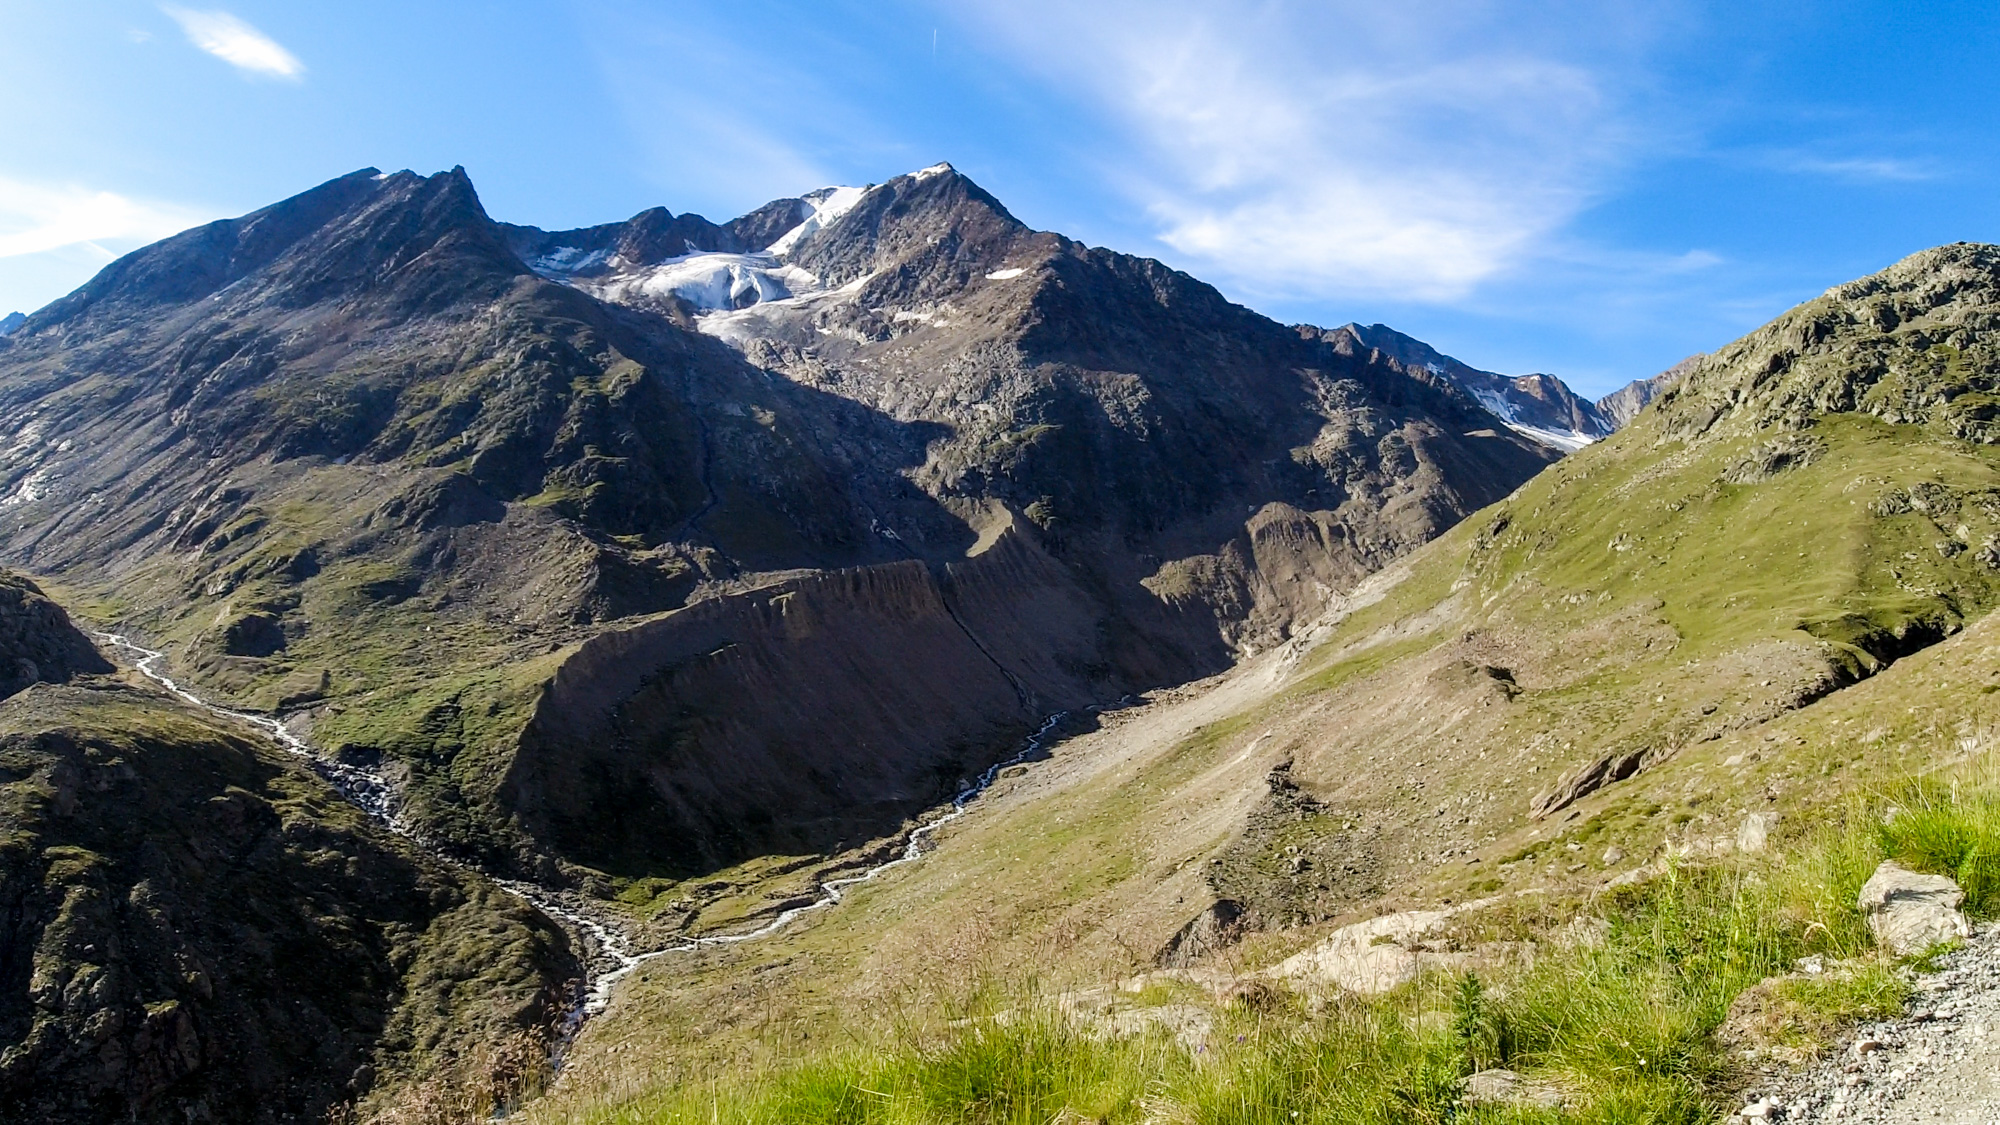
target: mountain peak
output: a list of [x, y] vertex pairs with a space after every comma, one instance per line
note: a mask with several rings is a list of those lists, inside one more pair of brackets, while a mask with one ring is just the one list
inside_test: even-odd
[[1345, 333], [1362, 345], [1410, 367], [1420, 367], [1457, 384], [1516, 432], [1567, 452], [1578, 449], [1613, 432], [1618, 424], [1600, 412], [1595, 404], [1580, 398], [1556, 376], [1542, 373], [1508, 376], [1475, 368], [1437, 350], [1430, 345], [1379, 323], [1367, 326], [1350, 323], [1335, 331]]
[[76, 292], [52, 304], [36, 317], [38, 325], [71, 324], [86, 316], [124, 318], [163, 306], [184, 305], [229, 291], [242, 298], [262, 289], [259, 278], [282, 291], [285, 303], [298, 304], [344, 288], [350, 281], [405, 285], [411, 302], [424, 304], [423, 285], [404, 274], [468, 276], [438, 256], [479, 263], [486, 275], [520, 273], [462, 166], [427, 177], [406, 170], [387, 175], [372, 167], [352, 172], [258, 211], [192, 229], [119, 258]]

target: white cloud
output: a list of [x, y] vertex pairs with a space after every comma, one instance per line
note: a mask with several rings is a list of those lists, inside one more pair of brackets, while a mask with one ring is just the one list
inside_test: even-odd
[[[1104, 158], [1108, 176], [1151, 217], [1160, 240], [1248, 297], [1347, 292], [1429, 301], [1453, 300], [1530, 257], [1585, 206], [1628, 145], [1607, 71], [1640, 35], [1611, 7], [1566, 5], [1538, 27], [1473, 0], [1305, 4], [1169, 0], [1141, 5], [1079, 5], [1067, 0], [989, 0], [979, 20], [1018, 61], [1108, 118], [1129, 148]], [[1564, 20], [1588, 29], [1589, 49], [1576, 49]]]
[[161, 4], [161, 10], [177, 22], [193, 45], [250, 74], [299, 81], [306, 68], [301, 61], [273, 39], [231, 13], [219, 10], [199, 11]]
[[84, 248], [107, 260], [116, 253], [103, 243], [126, 245], [153, 241], [208, 220], [212, 217], [184, 207], [132, 198], [112, 192], [73, 185], [38, 184], [0, 176], [0, 258], [27, 256], [69, 247]]

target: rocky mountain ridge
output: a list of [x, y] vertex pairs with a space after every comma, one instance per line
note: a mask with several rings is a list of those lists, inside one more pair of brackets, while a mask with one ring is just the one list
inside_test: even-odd
[[[687, 873], [777, 844], [821, 847], [889, 829], [1041, 720], [1042, 715], [1213, 672], [1533, 474], [1555, 454], [1512, 433], [1451, 381], [1335, 335], [1278, 326], [1169, 268], [1029, 229], [962, 174], [942, 165], [870, 188], [814, 192], [724, 224], [651, 210], [623, 224], [552, 234], [492, 222], [462, 169], [430, 177], [363, 170], [251, 215], [191, 231], [125, 257], [0, 343], [0, 415], [20, 435], [0, 465], [0, 556], [110, 594], [203, 690], [253, 706], [311, 706], [320, 743], [395, 763], [416, 825], [490, 862]], [[947, 731], [898, 722], [865, 731], [740, 723], [755, 669], [798, 667], [808, 621], [892, 636], [925, 617], [945, 646], [847, 645], [850, 683], [893, 683], [931, 675], [1008, 685]], [[649, 641], [630, 696], [603, 701], [619, 719], [610, 760], [533, 719], [545, 684], [606, 631], [711, 636], [714, 619], [738, 623], [713, 643], [748, 662], [716, 664], [680, 641]], [[800, 754], [824, 809], [803, 809], [758, 779], [795, 778]], [[608, 777], [622, 777], [631, 812], [616, 827], [588, 813]], [[737, 784], [680, 788], [727, 757]], [[881, 771], [872, 794], [842, 794], [851, 770]], [[783, 602], [785, 627], [771, 630], [763, 605]]]
[[1635, 381], [1594, 402], [1579, 397], [1556, 376], [1545, 374], [1507, 376], [1474, 368], [1424, 343], [1381, 324], [1367, 326], [1351, 323], [1338, 330], [1353, 337], [1360, 345], [1378, 349], [1409, 365], [1420, 366], [1456, 381], [1516, 431], [1568, 452], [1605, 437], [1632, 420], [1644, 406], [1679, 379], [1700, 357], [1690, 357], [1661, 374]]

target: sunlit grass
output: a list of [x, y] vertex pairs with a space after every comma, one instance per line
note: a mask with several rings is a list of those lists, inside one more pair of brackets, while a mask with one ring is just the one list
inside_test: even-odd
[[[1088, 1020], [1067, 1016], [1053, 997], [986, 994], [970, 1006], [897, 1018], [890, 1027], [762, 1071], [728, 1072], [635, 1094], [568, 1100], [573, 1120], [612, 1125], [825, 1123], [829, 1125], [1040, 1125], [1083, 1122], [1237, 1125], [1559, 1120], [1682, 1125], [1719, 1119], [1742, 1072], [1714, 1034], [1745, 990], [1769, 979], [1772, 1040], [1811, 1054], [1849, 1023], [1899, 1011], [1909, 989], [1903, 970], [1877, 952], [1855, 904], [1859, 888], [1885, 855], [1920, 869], [1985, 876], [1984, 860], [2000, 837], [2000, 773], [1985, 763], [1909, 783], [1886, 798], [1854, 801], [1763, 855], [1666, 866], [1656, 878], [1602, 894], [1584, 907], [1585, 938], [1542, 932], [1531, 963], [1476, 973], [1433, 973], [1387, 996], [1268, 994], [1263, 1003], [1225, 1007], [1197, 1050], [1163, 1032], [1116, 1038]], [[1462, 1093], [1466, 1076], [1496, 1066], [1513, 1070], [1563, 1097], [1560, 1107], [1468, 1105]], [[1830, 969], [1818, 975], [1794, 971], [1812, 954]]]

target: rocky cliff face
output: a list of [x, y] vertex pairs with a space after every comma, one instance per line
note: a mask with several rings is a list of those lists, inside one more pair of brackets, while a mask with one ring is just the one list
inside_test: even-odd
[[31, 580], [0, 570], [0, 700], [36, 683], [64, 683], [79, 675], [111, 672], [111, 666], [71, 621], [61, 606], [45, 596]]
[[[0, 556], [118, 594], [205, 688], [254, 706], [313, 705], [322, 742], [398, 763], [419, 826], [489, 857], [577, 849], [592, 862], [708, 864], [760, 847], [878, 830], [944, 793], [953, 776], [1051, 711], [1219, 670], [1240, 650], [1274, 643], [1346, 587], [1512, 489], [1556, 455], [1510, 430], [1452, 380], [1342, 333], [1280, 327], [1170, 268], [1028, 229], [966, 177], [943, 165], [873, 187], [818, 190], [723, 224], [657, 209], [609, 226], [553, 233], [492, 222], [464, 174], [357, 173], [255, 214], [192, 231], [126, 257], [0, 342], [0, 417], [21, 436], [0, 458]], [[803, 711], [768, 704], [805, 689], [819, 712], [852, 714], [855, 736], [829, 751]], [[558, 723], [555, 697], [590, 700], [605, 729]], [[622, 828], [587, 824], [586, 809], [616, 789]], [[936, 714], [915, 719], [920, 684]]]

